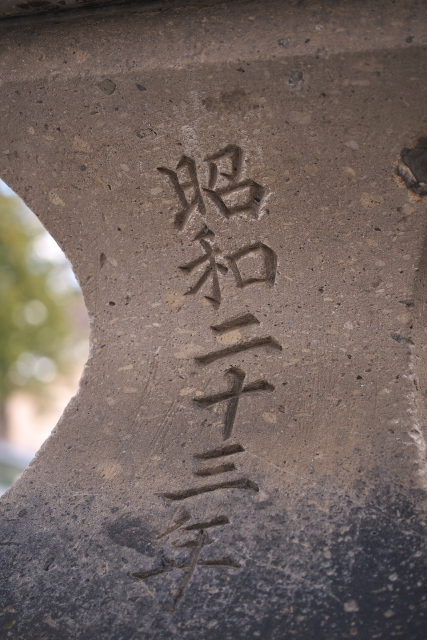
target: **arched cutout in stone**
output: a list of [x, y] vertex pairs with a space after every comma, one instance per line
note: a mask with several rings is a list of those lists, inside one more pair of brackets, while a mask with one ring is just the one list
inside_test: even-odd
[[88, 355], [88, 316], [81, 291], [70, 264], [62, 250], [36, 217], [7, 185], [0, 180], [0, 294], [1, 298], [0, 331], [0, 494], [7, 490], [29, 464], [32, 458], [55, 426], [65, 407], [78, 390], [79, 379]]

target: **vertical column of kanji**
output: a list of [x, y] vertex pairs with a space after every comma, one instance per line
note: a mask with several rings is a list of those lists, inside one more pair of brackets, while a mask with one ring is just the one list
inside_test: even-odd
[[[257, 493], [260, 488], [250, 475], [237, 469], [235, 457], [245, 452], [245, 443], [234, 440], [234, 428], [239, 415], [239, 404], [247, 395], [274, 393], [275, 387], [266, 378], [252, 379], [252, 373], [236, 366], [228, 366], [225, 374], [229, 384], [224, 390], [216, 393], [198, 394], [192, 402], [203, 409], [224, 403], [223, 424], [217, 435], [217, 445], [211, 449], [193, 454], [194, 469], [192, 474], [196, 480], [178, 491], [168, 491], [161, 494], [166, 503], [176, 503], [178, 508], [165, 530], [158, 534], [157, 539], [164, 541], [165, 546], [156, 559], [153, 566], [130, 574], [134, 579], [143, 580], [177, 571], [182, 572], [178, 588], [174, 590], [167, 608], [175, 612], [182, 599], [196, 570], [202, 567], [214, 567], [224, 570], [235, 570], [241, 566], [240, 561], [231, 555], [205, 557], [204, 548], [212, 542], [214, 531], [231, 524], [228, 514], [215, 512], [201, 519], [193, 515], [188, 505], [195, 496], [206, 496], [232, 489]], [[243, 155], [241, 148], [235, 145], [230, 145], [205, 159], [209, 165], [209, 176], [207, 188], [201, 188], [195, 160], [184, 155], [174, 171], [164, 167], [158, 168], [169, 180], [181, 206], [175, 215], [174, 224], [179, 233], [183, 232], [196, 210], [204, 219], [207, 213], [203, 193], [214, 204], [224, 222], [233, 216], [258, 220], [265, 188], [250, 179], [242, 179]], [[230, 252], [224, 254], [215, 242], [216, 233], [205, 224], [192, 240], [201, 246], [203, 254], [178, 268], [190, 278], [190, 285], [184, 295], [194, 296], [201, 290], [216, 310], [220, 307], [223, 295], [222, 276], [230, 274], [237, 288], [243, 288], [260, 282], [272, 288], [276, 280], [277, 256], [273, 249], [262, 242], [253, 242], [243, 246], [237, 246]], [[234, 344], [199, 355], [194, 360], [202, 368], [229, 360], [233, 355], [254, 349], [280, 352], [282, 347], [275, 337], [270, 335], [249, 336], [251, 328], [261, 323], [251, 311], [224, 320], [219, 324], [210, 324], [210, 330], [220, 336], [229, 331], [238, 328], [247, 332], [247, 337]], [[241, 266], [241, 261], [250, 256], [258, 267], [253, 274]], [[182, 549], [188, 550], [188, 554], [183, 560]], [[173, 553], [178, 549], [180, 553], [177, 560]]]

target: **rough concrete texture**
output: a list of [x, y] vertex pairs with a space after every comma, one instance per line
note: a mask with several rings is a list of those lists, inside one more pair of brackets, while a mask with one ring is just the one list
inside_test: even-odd
[[142, 10], [157, 11], [184, 6], [209, 4], [213, 4], [218, 0], [107, 0], [0, 0], [0, 19], [41, 15], [45, 18], [52, 13], [56, 18], [60, 13], [81, 10], [85, 13], [81, 17], [86, 17], [89, 10], [106, 9], [112, 11], [116, 9], [121, 12], [128, 5], [134, 5], [134, 10]]
[[29, 640], [246, 639], [340, 640], [346, 638], [424, 640], [426, 636], [426, 447], [424, 438], [426, 379], [426, 201], [395, 174], [403, 149], [414, 149], [426, 130], [426, 4], [414, 2], [332, 3], [332, 8], [268, 1], [174, 10], [159, 15], [134, 12], [55, 24], [6, 22], [0, 29], [1, 108], [0, 176], [23, 197], [68, 254], [81, 284], [92, 321], [91, 354], [78, 393], [29, 470], [1, 501], [1, 638]]

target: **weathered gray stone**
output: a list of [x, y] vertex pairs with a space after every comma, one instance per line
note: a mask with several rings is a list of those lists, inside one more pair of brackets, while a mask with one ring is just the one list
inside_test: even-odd
[[426, 61], [424, 42], [427, 29], [424, 3], [333, 3], [332, 8], [269, 1], [144, 13], [136, 10], [78, 20], [0, 23], [1, 132], [0, 176], [24, 198], [71, 258], [92, 319], [91, 354], [77, 395], [31, 467], [3, 499], [0, 550], [3, 576], [0, 637], [15, 639], [257, 638], [280, 639], [398, 638], [424, 640], [426, 633], [426, 455], [424, 438], [426, 347], [425, 310], [425, 201], [395, 175], [402, 149], [413, 149], [425, 133]]

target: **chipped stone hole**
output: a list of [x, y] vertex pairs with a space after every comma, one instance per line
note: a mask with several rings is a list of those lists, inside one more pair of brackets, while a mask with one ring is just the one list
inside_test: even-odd
[[396, 169], [397, 174], [403, 179], [407, 187], [420, 196], [425, 196], [427, 193], [427, 137], [421, 137], [414, 148], [404, 148], [401, 153], [401, 157]]
[[88, 356], [89, 344], [89, 321], [81, 290], [68, 260], [58, 245], [36, 216], [4, 182], [0, 180], [0, 439], [0, 496], [16, 481], [55, 426], [65, 407], [78, 390], [79, 380]]

